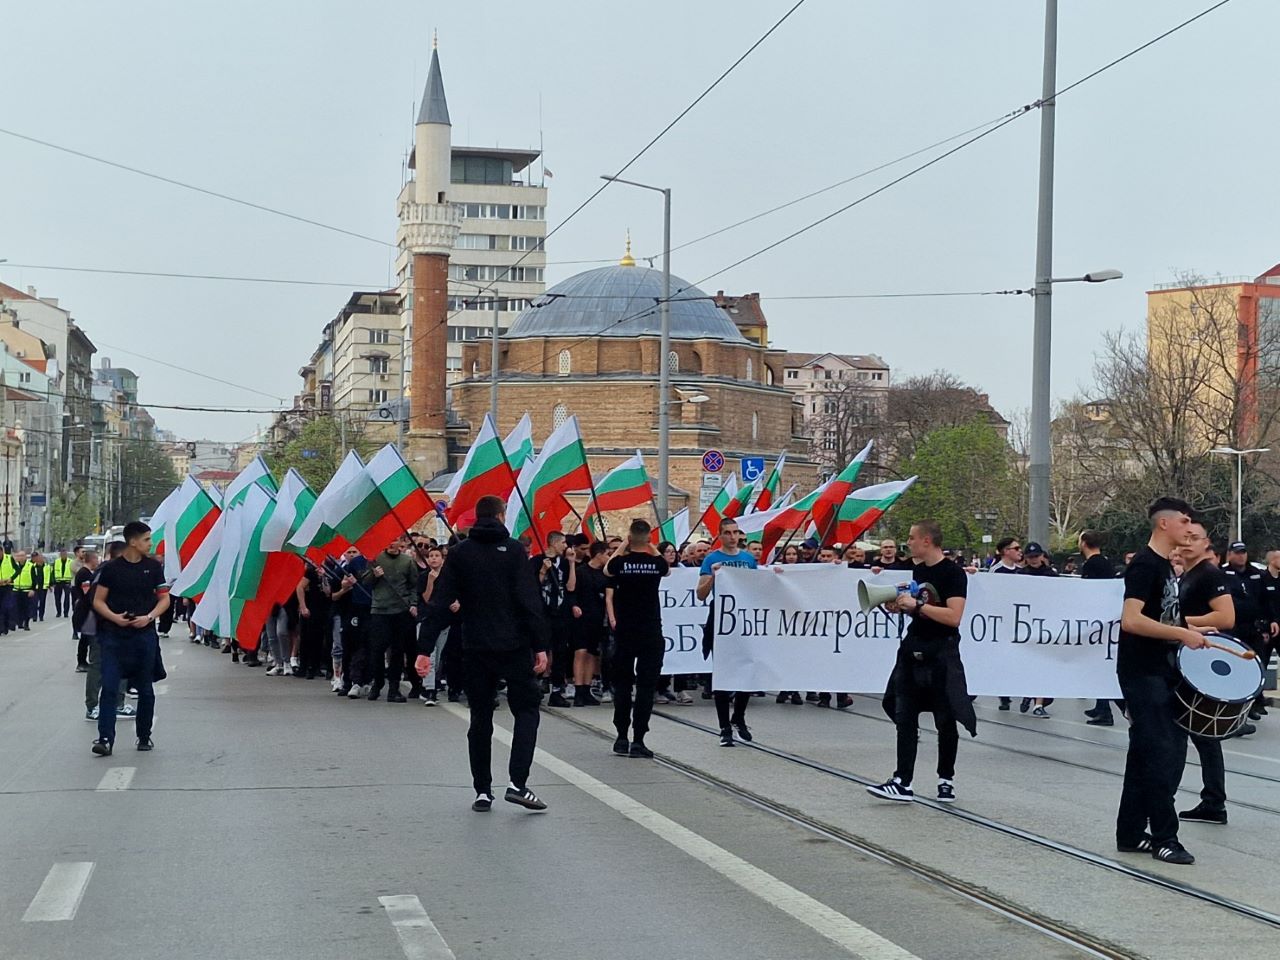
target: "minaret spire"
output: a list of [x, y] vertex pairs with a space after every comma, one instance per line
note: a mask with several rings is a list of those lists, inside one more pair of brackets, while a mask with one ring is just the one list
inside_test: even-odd
[[417, 124], [430, 123], [451, 125], [439, 61], [436, 37], [433, 34], [433, 45], [428, 76], [417, 120]]

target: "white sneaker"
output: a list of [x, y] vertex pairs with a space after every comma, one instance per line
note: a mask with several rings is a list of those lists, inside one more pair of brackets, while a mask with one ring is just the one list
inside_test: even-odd
[[341, 689], [342, 683], [341, 678], [335, 676], [331, 682], [331, 691], [335, 693]]
[[358, 685], [353, 685], [346, 696], [350, 699], [359, 699], [364, 696], [362, 687]]
[[124, 720], [131, 720], [136, 719], [136, 709], [132, 706], [126, 703], [118, 708], [116, 712], [117, 719]]
[[[300, 662], [298, 657], [290, 657], [290, 669], [297, 670], [300, 666]], [[283, 668], [282, 671], [283, 674]]]

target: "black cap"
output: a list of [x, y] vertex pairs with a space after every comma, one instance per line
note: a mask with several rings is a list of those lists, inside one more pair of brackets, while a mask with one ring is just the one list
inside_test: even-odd
[[819, 545], [819, 541], [815, 538], [811, 537], [802, 542], [801, 546], [807, 549], [818, 549]]
[[1025, 556], [1036, 556], [1043, 555], [1045, 552], [1041, 545], [1037, 542], [1032, 541], [1028, 543], [1023, 552]]
[[1229, 552], [1243, 553], [1247, 552], [1247, 545], [1242, 541], [1231, 542], [1229, 546]]

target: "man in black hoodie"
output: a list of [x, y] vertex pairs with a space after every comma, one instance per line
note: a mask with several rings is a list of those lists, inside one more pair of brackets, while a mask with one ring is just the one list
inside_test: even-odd
[[506, 800], [532, 810], [545, 810], [547, 805], [526, 786], [536, 746], [541, 691], [536, 675], [546, 673], [550, 635], [538, 586], [524, 547], [510, 536], [505, 524], [505, 503], [500, 497], [484, 496], [476, 505], [476, 522], [466, 540], [451, 548], [434, 586], [420, 636], [432, 643], [421, 642], [415, 666], [419, 676], [427, 676], [435, 637], [449, 624], [451, 604], [460, 603], [463, 682], [470, 710], [469, 757], [476, 797], [472, 810], [488, 812], [493, 804], [491, 762], [494, 700], [499, 680], [507, 681], [507, 700], [514, 719]]

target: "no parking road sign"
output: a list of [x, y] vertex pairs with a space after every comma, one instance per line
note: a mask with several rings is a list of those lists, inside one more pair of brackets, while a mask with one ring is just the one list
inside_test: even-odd
[[723, 453], [718, 450], [712, 449], [705, 452], [702, 461], [703, 469], [710, 473], [719, 473], [723, 468], [726, 462]]

